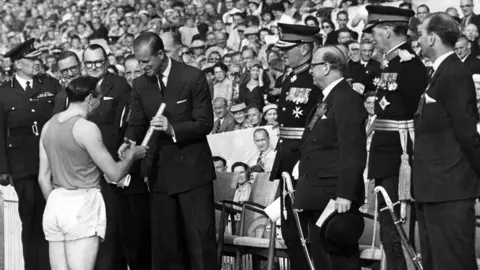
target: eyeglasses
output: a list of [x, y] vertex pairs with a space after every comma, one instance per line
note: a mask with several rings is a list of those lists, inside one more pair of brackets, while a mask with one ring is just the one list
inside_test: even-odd
[[105, 61], [106, 60], [99, 60], [97, 61], [88, 61], [84, 62], [85, 67], [90, 69], [94, 66], [98, 68], [102, 67], [104, 65]]
[[321, 29], [328, 29], [332, 27], [330, 25], [326, 25], [321, 27], [323, 28]]
[[468, 8], [474, 6], [470, 4], [466, 4], [468, 5], [462, 5], [459, 7], [463, 9], [464, 8]]
[[311, 63], [310, 67], [313, 69], [315, 67], [320, 65], [324, 65], [328, 63], [326, 62], [319, 62], [317, 63]]
[[63, 75], [68, 75], [69, 70], [72, 74], [76, 74], [78, 72], [78, 68], [77, 66], [74, 66], [60, 70], [60, 73]]

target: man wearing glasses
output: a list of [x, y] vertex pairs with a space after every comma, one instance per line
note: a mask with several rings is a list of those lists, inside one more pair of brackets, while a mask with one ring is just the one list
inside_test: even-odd
[[[319, 28], [306, 26], [277, 23], [280, 31], [279, 38], [281, 39], [274, 45], [284, 51], [285, 65], [292, 69], [286, 75], [283, 83], [281, 92], [278, 103], [278, 122], [280, 126], [280, 139], [277, 145], [277, 153], [274, 162], [271, 174], [271, 180], [282, 179], [280, 175], [284, 172], [291, 173], [295, 165], [300, 160], [300, 153], [301, 139], [309, 112], [314, 108], [319, 100], [321, 91], [313, 84], [313, 80], [309, 72], [315, 39], [314, 35], [319, 32]], [[290, 259], [292, 269], [308, 269], [292, 211], [292, 207], [288, 200], [282, 200], [282, 209], [287, 209], [287, 217], [282, 215], [282, 232]]]
[[[114, 156], [116, 156], [120, 131], [119, 116], [129, 99], [131, 90], [130, 86], [125, 78], [107, 71], [108, 62], [107, 55], [102, 46], [95, 44], [88, 45], [83, 53], [83, 61], [86, 75], [98, 78], [103, 97], [102, 103], [97, 110], [99, 111], [92, 117], [91, 121], [97, 124], [102, 132], [103, 140], [108, 151]], [[119, 234], [118, 219], [118, 202], [120, 194], [115, 186], [107, 186], [104, 180], [102, 190], [106, 206], [108, 226], [107, 227], [105, 241], [101, 244], [97, 260], [97, 268], [100, 269], [110, 270], [125, 269], [126, 265], [122, 250]]]
[[34, 46], [35, 38], [18, 45], [4, 55], [12, 60], [15, 72], [13, 79], [3, 82], [0, 86], [0, 184], [4, 185], [13, 184], [19, 199], [19, 215], [22, 222], [22, 233], [23, 255], [26, 269], [50, 269], [48, 250], [48, 244], [45, 238], [42, 227], [42, 217], [45, 205], [45, 200], [42, 195], [38, 182], [39, 160], [39, 136], [43, 126], [51, 117], [55, 96], [60, 90], [60, 85], [57, 80], [47, 75], [40, 75], [40, 62], [37, 58], [41, 53]]
[[460, 7], [464, 16], [462, 20], [461, 21], [461, 25], [462, 29], [466, 27], [469, 24], [475, 24], [480, 30], [480, 16], [475, 14], [473, 11], [474, 6], [473, 1], [474, 0], [461, 0], [460, 5]]
[[[80, 76], [81, 76], [81, 64], [78, 57], [76, 53], [71, 51], [65, 51], [60, 54], [58, 58], [58, 68], [60, 73], [62, 86], [65, 87], [70, 83], [70, 81]], [[67, 100], [66, 92], [64, 89], [55, 96], [55, 105], [53, 110], [53, 114], [56, 114], [66, 109], [68, 101]]]

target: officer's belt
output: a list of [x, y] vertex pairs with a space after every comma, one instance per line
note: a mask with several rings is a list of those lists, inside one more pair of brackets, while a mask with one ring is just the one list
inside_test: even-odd
[[412, 120], [391, 120], [379, 119], [375, 119], [374, 123], [373, 124], [374, 130], [383, 131], [396, 131], [396, 132], [404, 130], [405, 131], [410, 131], [414, 129], [414, 121]]
[[285, 139], [301, 139], [304, 132], [304, 128], [286, 127], [281, 127], [280, 126], [279, 131], [280, 138]]

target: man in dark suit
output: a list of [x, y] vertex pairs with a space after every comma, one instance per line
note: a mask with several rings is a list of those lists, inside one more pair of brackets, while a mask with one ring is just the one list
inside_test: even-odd
[[17, 45], [4, 55], [11, 59], [15, 68], [15, 74], [13, 78], [0, 84], [0, 184], [5, 185], [12, 184], [18, 196], [19, 203], [18, 207], [19, 215], [22, 225], [22, 233], [23, 257], [26, 270], [50, 269], [48, 250], [48, 245], [42, 227], [42, 218], [45, 206], [45, 200], [38, 184], [39, 158], [39, 135], [44, 125], [50, 118], [54, 103], [54, 97], [60, 90], [60, 85], [57, 80], [47, 75], [40, 74], [40, 62], [38, 58], [42, 53], [34, 48], [34, 38]]
[[[281, 29], [281, 34], [280, 39], [275, 46], [285, 51], [285, 64], [292, 69], [286, 73], [282, 86], [281, 92], [278, 103], [278, 118], [280, 138], [277, 144], [277, 151], [271, 174], [271, 180], [282, 179], [281, 174], [284, 172], [291, 173], [295, 165], [300, 158], [301, 137], [303, 133], [308, 114], [316, 105], [320, 94], [320, 90], [313, 83], [312, 77], [309, 73], [310, 65], [313, 49], [314, 36], [319, 30], [318, 28], [305, 26], [285, 24], [277, 24]], [[287, 216], [282, 215], [282, 234], [286, 244], [291, 266], [292, 269], [301, 270], [308, 268], [294, 219], [289, 200], [282, 200], [282, 207], [287, 212]], [[280, 185], [284, 185], [283, 180]]]
[[480, 74], [480, 59], [476, 58], [471, 52], [471, 44], [465, 36], [460, 36], [457, 40], [454, 48], [455, 52], [460, 59], [465, 65], [471, 74]]
[[[128, 187], [124, 187], [119, 193], [119, 205], [118, 209], [119, 221], [118, 229], [125, 258], [130, 270], [136, 270], [151, 269], [151, 249], [150, 210], [148, 187], [144, 180], [145, 175], [143, 170], [142, 172], [138, 163], [130, 169], [131, 181]], [[133, 54], [126, 56], [124, 64], [126, 79], [131, 87], [133, 84], [133, 80], [144, 74], [139, 63], [135, 58]], [[130, 115], [130, 103], [128, 102], [117, 115], [118, 119], [115, 123], [119, 123], [118, 147], [123, 144], [127, 129]]]
[[60, 81], [62, 84], [62, 90], [55, 97], [55, 103], [52, 114], [54, 115], [66, 109], [68, 102], [66, 93], [65, 88], [70, 82], [72, 80], [80, 76], [81, 74], [81, 63], [76, 53], [69, 51], [65, 51], [60, 54], [57, 59], [58, 67], [61, 77]]
[[360, 53], [361, 61], [360, 59], [361, 64], [365, 67], [367, 79], [365, 87], [367, 91], [374, 91], [375, 89], [373, 84], [374, 78], [378, 77], [381, 72], [380, 63], [374, 59], [372, 57], [374, 50], [374, 45], [368, 40], [363, 40], [360, 45]]
[[233, 131], [235, 128], [235, 121], [233, 117], [228, 111], [228, 104], [226, 99], [222, 97], [217, 97], [213, 102], [213, 108], [215, 115], [217, 118], [214, 123], [214, 128], [213, 126], [212, 134], [216, 134], [226, 132]]
[[[150, 124], [159, 130], [158, 137], [154, 138], [155, 146], [151, 148], [153, 159], [152, 168], [148, 178], [151, 195], [152, 269], [192, 269], [205, 270], [216, 269], [216, 244], [213, 195], [213, 181], [215, 177], [212, 156], [206, 136], [213, 129], [213, 113], [210, 93], [205, 74], [199, 70], [167, 58], [162, 41], [156, 33], [144, 32], [137, 37], [134, 43], [135, 56], [146, 73], [134, 81], [131, 99], [131, 113], [127, 133], [129, 138], [140, 144]], [[161, 103], [166, 103], [166, 110], [162, 116], [155, 116]], [[119, 149], [120, 153], [128, 146], [124, 145]]]
[[432, 270], [449, 269], [477, 269], [475, 250], [475, 200], [480, 195], [478, 177], [480, 170], [480, 136], [475, 128], [479, 120], [477, 111], [475, 88], [472, 78], [467, 69], [452, 51], [459, 33], [455, 20], [443, 13], [434, 13], [427, 17], [419, 28], [421, 34], [419, 41], [424, 55], [433, 61], [433, 76], [426, 91], [422, 96], [415, 119], [415, 141], [413, 165], [413, 189], [417, 205], [423, 268]]
[[320, 235], [320, 229], [315, 224], [330, 200], [336, 200], [335, 207], [338, 213], [354, 212], [363, 223], [358, 209], [364, 202], [363, 172], [366, 160], [366, 142], [365, 121], [367, 116], [361, 96], [351, 88], [344, 78], [343, 73], [346, 69], [347, 59], [337, 47], [327, 46], [316, 51], [313, 57], [310, 70], [316, 85], [322, 90], [323, 99], [309, 114], [307, 127], [302, 138], [301, 157], [299, 165], [299, 177], [297, 185], [295, 201], [295, 208], [304, 210], [301, 215], [308, 220], [310, 245], [314, 262], [316, 269], [335, 270], [360, 270], [358, 238], [350, 248], [335, 252], [326, 245], [325, 240]]
[[463, 15], [464, 16], [461, 21], [461, 28], [463, 29], [469, 24], [475, 24], [479, 30], [480, 28], [480, 16], [474, 13], [473, 11], [474, 7], [474, 3], [473, 0], [461, 0], [460, 5]]
[[[364, 31], [372, 32], [378, 51], [385, 55], [381, 65], [381, 73], [375, 80], [376, 93], [375, 112], [377, 116], [375, 120], [369, 156], [368, 179], [375, 179], [375, 185], [384, 187], [393, 202], [400, 200], [407, 201], [410, 193], [409, 160], [412, 152], [413, 118], [421, 95], [427, 84], [427, 72], [422, 62], [415, 54], [407, 42], [408, 21], [414, 15], [413, 11], [383, 6], [366, 6], [369, 13], [369, 19]], [[388, 211], [381, 211], [380, 216], [381, 229], [380, 236], [385, 251], [388, 268], [402, 270], [407, 269], [406, 262], [400, 238]], [[406, 204], [402, 203], [401, 207], [396, 208], [398, 217], [407, 218]], [[379, 208], [385, 207], [385, 202], [382, 196], [379, 196]], [[404, 160], [402, 165], [401, 158], [402, 154]]]
[[[101, 45], [92, 44], [85, 49], [83, 55], [84, 64], [87, 75], [99, 78], [103, 97], [102, 103], [97, 110], [96, 114], [90, 120], [97, 124], [101, 131], [104, 143], [110, 153], [114, 157], [117, 155], [119, 130], [118, 115], [128, 100], [131, 90], [130, 86], [125, 78], [107, 71], [107, 65], [108, 61], [106, 53]], [[120, 240], [118, 216], [119, 208], [120, 193], [116, 186], [110, 185], [103, 181], [102, 192], [105, 202], [107, 214], [107, 220], [109, 221], [104, 242], [100, 246], [96, 265], [98, 269], [126, 269], [127, 267]]]

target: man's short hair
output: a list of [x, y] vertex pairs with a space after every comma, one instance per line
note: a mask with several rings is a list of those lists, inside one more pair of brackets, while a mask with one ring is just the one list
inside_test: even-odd
[[315, 25], [317, 25], [318, 27], [319, 23], [319, 22], [317, 18], [311, 15], [310, 15], [306, 17], [305, 16], [304, 22], [306, 25], [307, 21], [313, 21]]
[[340, 29], [337, 31], [338, 35], [339, 37], [341, 33], [348, 33], [352, 38], [352, 34], [349, 29], [347, 29], [343, 28], [345, 29]]
[[84, 60], [85, 58], [85, 52], [88, 50], [101, 50], [103, 54], [105, 60], [109, 59], [108, 58], [107, 54], [105, 50], [101, 45], [97, 44], [91, 44], [87, 46], [83, 52], [82, 56]]
[[214, 104], [218, 101], [222, 101], [223, 102], [225, 107], [229, 106], [228, 105], [228, 102], [225, 97], [217, 97], [213, 100], [213, 104]]
[[82, 76], [77, 78], [76, 78], [71, 81], [66, 88], [66, 92], [69, 102], [73, 103], [78, 102], [82, 102], [86, 100], [84, 99], [91, 94], [93, 97], [97, 97], [101, 92], [97, 90], [99, 79], [91, 76]]
[[373, 44], [370, 40], [366, 39], [362, 39], [364, 40], [361, 40], [360, 45], [373, 45]]
[[164, 50], [164, 45], [162, 40], [157, 34], [150, 32], [142, 32], [134, 41], [134, 47], [137, 47], [145, 43], [147, 43], [152, 53], [153, 52], [158, 52]]
[[72, 41], [76, 39], [76, 41], [77, 39], [80, 43], [81, 39], [78, 35], [75, 34], [71, 36], [71, 39]]
[[468, 43], [470, 42], [466, 36], [464, 35], [460, 35], [457, 40], [456, 42], [464, 41]]
[[128, 54], [125, 58], [123, 64], [124, 66], [126, 62], [130, 60], [136, 60], [135, 55], [133, 54]]
[[57, 62], [59, 62], [66, 59], [70, 57], [74, 57], [78, 65], [80, 65], [80, 61], [76, 53], [75, 53], [71, 51], [62, 51], [59, 55], [57, 59]]
[[225, 159], [219, 156], [213, 156], [213, 162], [217, 162], [220, 161], [222, 162], [224, 167], [228, 166], [227, 165], [227, 163]]
[[318, 49], [325, 50], [325, 51], [323, 55], [323, 61], [330, 64], [331, 69], [340, 71], [343, 75], [347, 67], [347, 59], [342, 50], [340, 49], [336, 46], [326, 46]]
[[407, 35], [409, 28], [409, 24], [405, 22], [384, 22], [386, 23], [382, 23], [382, 25], [392, 27], [393, 29], [394, 34], [398, 36], [407, 36]]
[[254, 137], [256, 133], [263, 132], [265, 133], [268, 139], [270, 139], [270, 136], [268, 132], [265, 128], [259, 128], [255, 129], [255, 130], [253, 134]]
[[426, 26], [426, 31], [429, 33], [434, 33], [438, 35], [444, 44], [450, 47], [454, 47], [460, 35], [460, 32], [458, 24], [452, 17], [445, 13], [441, 12], [437, 12], [429, 15], [424, 19], [429, 23]]

